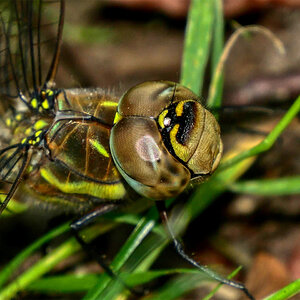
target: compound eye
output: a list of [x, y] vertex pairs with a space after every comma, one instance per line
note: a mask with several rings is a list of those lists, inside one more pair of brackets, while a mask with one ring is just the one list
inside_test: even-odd
[[135, 191], [144, 196], [152, 199], [161, 200], [178, 195], [184, 190], [190, 179], [190, 173], [187, 168], [177, 161], [167, 150], [163, 142], [155, 120], [150, 118], [126, 117], [120, 120], [112, 129], [110, 137], [110, 147], [113, 159], [119, 171], [127, 182]]

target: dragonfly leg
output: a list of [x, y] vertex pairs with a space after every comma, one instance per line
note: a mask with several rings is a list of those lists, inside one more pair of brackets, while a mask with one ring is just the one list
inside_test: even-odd
[[156, 204], [161, 219], [164, 226], [165, 226], [166, 230], [170, 237], [174, 245], [176, 252], [186, 261], [212, 278], [218, 281], [223, 284], [239, 289], [244, 292], [245, 295], [251, 300], [255, 300], [255, 299], [244, 285], [241, 283], [235, 282], [237, 281], [230, 280], [219, 275], [205, 266], [202, 265], [197, 262], [193, 259], [185, 252], [183, 247], [181, 243], [179, 242], [175, 236], [174, 232], [172, 230], [168, 221], [165, 204], [163, 201], [157, 201]]
[[119, 206], [116, 204], [107, 204], [92, 211], [84, 216], [78, 220], [74, 221], [70, 226], [76, 239], [86, 253], [96, 260], [97, 262], [105, 271], [111, 278], [118, 281], [127, 289], [131, 292], [131, 294], [138, 298], [145, 295], [146, 291], [129, 287], [118, 275], [118, 274], [114, 272], [100, 254], [97, 248], [85, 242], [80, 235], [79, 231], [88, 225], [95, 221], [96, 218], [116, 209]]
[[118, 208], [118, 205], [116, 204], [106, 204], [100, 207], [99, 207], [88, 213], [79, 219], [73, 222], [70, 226], [72, 229], [73, 230], [77, 232], [81, 230], [83, 228], [95, 221], [95, 219], [108, 213]]

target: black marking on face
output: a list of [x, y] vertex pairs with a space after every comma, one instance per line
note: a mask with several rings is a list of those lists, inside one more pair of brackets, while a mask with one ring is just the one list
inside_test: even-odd
[[165, 117], [168, 119], [168, 125], [163, 128], [160, 127], [158, 122], [157, 122], [159, 129], [161, 133], [164, 144], [171, 155], [184, 165], [186, 166], [186, 163], [180, 158], [176, 154], [173, 148], [170, 138], [170, 132], [176, 124], [179, 124], [179, 128], [176, 137], [176, 142], [181, 143], [179, 144], [185, 145], [185, 143], [188, 139], [191, 131], [194, 127], [196, 115], [195, 111], [196, 109], [196, 104], [192, 101], [188, 101], [184, 104], [182, 113], [179, 117], [176, 112], [176, 107], [180, 102], [175, 103], [171, 104], [168, 108], [168, 112]]
[[189, 139], [190, 134], [194, 127], [196, 115], [196, 111], [195, 113], [196, 107], [195, 102], [186, 102], [183, 107], [183, 111], [182, 115], [178, 118], [179, 120], [179, 124], [180, 124], [176, 137], [177, 142], [183, 145], [185, 145], [187, 140]]

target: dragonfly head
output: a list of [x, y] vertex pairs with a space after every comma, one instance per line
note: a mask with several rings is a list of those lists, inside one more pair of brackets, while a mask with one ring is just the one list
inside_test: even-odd
[[211, 174], [219, 164], [223, 149], [219, 126], [213, 115], [202, 106], [197, 95], [188, 89], [178, 84], [167, 81], [149, 81], [136, 86], [127, 91], [122, 97], [119, 104], [117, 121], [112, 130], [110, 141], [112, 155], [118, 169], [125, 179], [136, 191], [144, 196], [157, 200], [161, 200], [178, 195], [185, 189], [191, 179], [205, 177]]

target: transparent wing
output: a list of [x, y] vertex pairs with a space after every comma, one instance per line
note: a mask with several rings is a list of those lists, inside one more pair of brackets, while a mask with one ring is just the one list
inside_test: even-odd
[[53, 81], [56, 74], [58, 63], [61, 45], [64, 14], [64, 0], [40, 0], [36, 1], [24, 0], [3, 0], [0, 5], [1, 12], [0, 47], [0, 87], [1, 101], [6, 102], [13, 98], [18, 98], [24, 102], [37, 93], [41, 88], [45, 88], [53, 85]]
[[1, 189], [0, 200], [1, 198], [0, 207], [0, 215], [6, 207], [9, 201], [13, 196], [29, 164], [31, 157], [31, 151], [28, 151], [28, 149], [24, 148], [20, 145], [13, 145], [12, 147], [8, 147], [0, 151], [0, 174], [1, 178], [0, 183]]
[[62, 37], [64, 14], [64, 0], [0, 0], [0, 122], [0, 152], [0, 214], [5, 208], [12, 197], [28, 169], [32, 154], [32, 146], [25, 142], [15, 143], [10, 141], [17, 141], [22, 138], [16, 137], [19, 133], [15, 130], [5, 130], [5, 124], [7, 120], [7, 116], [6, 112], [8, 108], [12, 111], [12, 117], [18, 109], [18, 103], [23, 102], [30, 109], [27, 113], [30, 118], [31, 106], [27, 104], [30, 99], [37, 96], [41, 90], [53, 86], [53, 82], [56, 74], [60, 52]]

